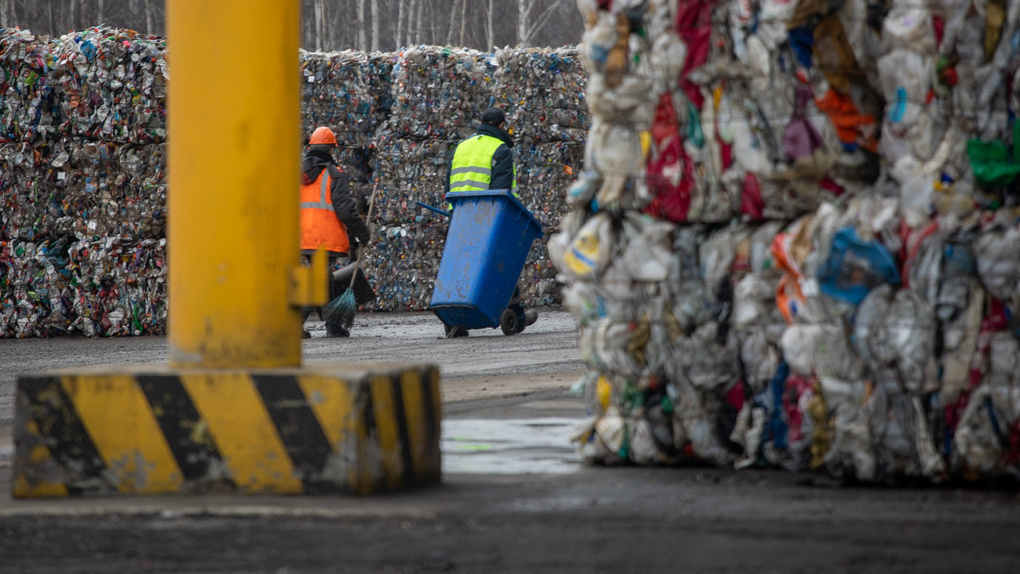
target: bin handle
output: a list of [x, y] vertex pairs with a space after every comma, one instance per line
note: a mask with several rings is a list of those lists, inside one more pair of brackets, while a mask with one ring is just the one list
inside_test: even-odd
[[452, 216], [451, 212], [446, 211], [426, 204], [419, 201], [414, 202], [421, 207], [425, 208], [439, 214], [443, 215], [447, 217], [451, 217]]

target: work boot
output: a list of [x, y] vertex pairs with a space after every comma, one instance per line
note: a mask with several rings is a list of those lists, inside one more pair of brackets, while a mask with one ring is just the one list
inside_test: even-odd
[[446, 338], [450, 338], [467, 337], [469, 333], [468, 334], [468, 330], [462, 327], [452, 326], [445, 326]]
[[343, 328], [338, 326], [334, 326], [332, 327], [327, 327], [325, 337], [330, 338], [349, 338], [350, 334], [349, 330]]
[[533, 309], [528, 309], [524, 311], [525, 322], [525, 326], [531, 326], [536, 322], [538, 318], [538, 314], [537, 310]]

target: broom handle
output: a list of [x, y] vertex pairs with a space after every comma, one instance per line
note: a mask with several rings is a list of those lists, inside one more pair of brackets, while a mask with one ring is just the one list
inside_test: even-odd
[[[378, 176], [374, 178], [373, 187], [369, 203], [366, 219], [366, 226], [371, 226], [371, 218], [373, 210], [376, 193], [378, 186]], [[360, 248], [355, 263], [355, 268], [348, 290], [352, 290], [360, 268], [360, 262], [364, 253], [368, 246], [366, 245]], [[371, 228], [369, 227], [370, 231], [371, 234]]]

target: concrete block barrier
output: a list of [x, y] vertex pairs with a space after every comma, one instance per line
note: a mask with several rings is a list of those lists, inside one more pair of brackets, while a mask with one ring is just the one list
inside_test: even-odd
[[13, 496], [17, 498], [135, 494], [196, 494], [215, 493], [264, 494], [378, 493], [441, 481], [439, 372], [435, 366], [323, 364], [290, 369], [257, 370], [229, 369], [173, 371], [167, 367], [127, 366], [31, 374], [18, 378]]

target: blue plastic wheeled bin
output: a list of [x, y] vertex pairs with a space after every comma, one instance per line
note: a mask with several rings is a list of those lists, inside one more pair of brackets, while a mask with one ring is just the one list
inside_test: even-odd
[[543, 237], [541, 225], [515, 196], [507, 190], [489, 190], [470, 192], [457, 192], [446, 195], [446, 201], [453, 205], [452, 215], [431, 301], [430, 308], [449, 329], [454, 326], [463, 329], [494, 328], [500, 325], [501, 314], [508, 308], [533, 240]]

